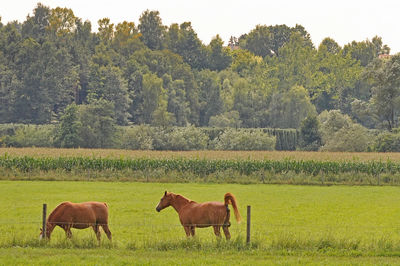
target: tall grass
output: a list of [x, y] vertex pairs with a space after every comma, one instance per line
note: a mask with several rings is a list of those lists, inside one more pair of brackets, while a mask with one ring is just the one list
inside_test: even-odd
[[284, 232], [280, 235], [268, 240], [257, 238], [248, 243], [245, 240], [242, 236], [238, 236], [229, 241], [222, 238], [211, 240], [200, 239], [196, 237], [186, 239], [178, 237], [167, 239], [150, 238], [143, 240], [132, 240], [125, 242], [115, 241], [110, 243], [106, 238], [99, 242], [93, 237], [74, 237], [71, 239], [54, 239], [50, 241], [35, 239], [28, 237], [15, 236], [6, 238], [0, 241], [0, 248], [40, 248], [63, 249], [108, 249], [112, 250], [151, 251], [190, 251], [213, 252], [242, 252], [246, 251], [261, 252], [269, 252], [272, 254], [291, 254], [295, 253], [362, 256], [370, 255], [389, 256], [400, 256], [400, 241], [384, 235], [366, 242], [365, 239], [340, 237], [328, 233], [320, 236], [308, 236]]

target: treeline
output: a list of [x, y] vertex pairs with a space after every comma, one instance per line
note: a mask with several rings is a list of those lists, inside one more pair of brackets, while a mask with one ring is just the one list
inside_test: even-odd
[[182, 127], [159, 127], [146, 125], [126, 126], [118, 126], [112, 123], [110, 116], [99, 115], [98, 110], [94, 108], [87, 119], [88, 113], [79, 113], [76, 105], [71, 105], [66, 109], [66, 113], [60, 118], [61, 122], [56, 124], [41, 125], [7, 124], [0, 125], [0, 146], [7, 147], [49, 147], [72, 148], [76, 147], [89, 148], [105, 148], [143, 150], [265, 150], [346, 151], [363, 152], [367, 151], [390, 152], [400, 152], [400, 132], [397, 128], [391, 132], [387, 131], [369, 130], [354, 122], [347, 116], [336, 110], [322, 112], [318, 117], [307, 117], [301, 124], [300, 129], [246, 128], [240, 128], [196, 127], [192, 126]]
[[[296, 147], [286, 141], [275, 145], [281, 149], [293, 149], [299, 147], [311, 150], [332, 148], [328, 138], [323, 139], [320, 131], [325, 113], [337, 112], [348, 123], [336, 125], [334, 133], [351, 130], [345, 125], [352, 125], [352, 130], [365, 131], [372, 129], [393, 131], [398, 125], [400, 86], [400, 55], [389, 56], [390, 49], [378, 36], [362, 42], [353, 42], [341, 47], [332, 38], [325, 38], [317, 48], [311, 41], [309, 33], [300, 24], [293, 27], [282, 25], [269, 26], [261, 25], [237, 38], [232, 36], [226, 46], [218, 35], [207, 45], [203, 44], [189, 22], [179, 24], [163, 25], [159, 12], [146, 10], [140, 16], [138, 25], [127, 21], [115, 25], [107, 18], [98, 20], [99, 28], [94, 33], [91, 23], [76, 17], [71, 9], [59, 8], [53, 9], [39, 3], [23, 23], [12, 22], [5, 25], [0, 22], [0, 123], [47, 124], [58, 124], [58, 132], [54, 137], [56, 146], [75, 147], [98, 133], [92, 129], [84, 130], [89, 123], [100, 129], [101, 134], [91, 147], [107, 147], [110, 135], [115, 135], [114, 126], [147, 125], [154, 127], [188, 127], [276, 128], [301, 130], [302, 124], [311, 123], [317, 131], [304, 132]], [[370, 143], [362, 148], [372, 147]]]
[[[116, 127], [111, 129], [112, 133], [108, 135], [99, 128], [93, 128], [95, 132], [89, 133], [90, 128], [81, 128], [79, 133], [75, 135], [71, 134], [60, 140], [60, 128], [55, 125], [35, 125], [13, 124], [0, 125], [0, 146], [13, 147], [71, 147], [94, 148], [107, 148], [141, 150], [177, 150], [181, 151], [188, 150], [295, 150], [297, 145], [297, 139], [298, 131], [290, 129], [283, 129], [279, 130], [271, 129], [245, 129], [196, 127], [192, 126], [184, 127], [151, 127], [147, 125]], [[80, 138], [84, 135], [84, 139]]]

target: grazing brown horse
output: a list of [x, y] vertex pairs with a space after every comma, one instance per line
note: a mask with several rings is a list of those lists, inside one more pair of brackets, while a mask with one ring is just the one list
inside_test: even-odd
[[160, 212], [164, 208], [171, 206], [177, 211], [180, 221], [183, 226], [186, 233], [187, 237], [194, 236], [196, 227], [200, 228], [205, 227], [213, 226], [215, 235], [219, 238], [221, 236], [220, 231], [222, 225], [226, 240], [231, 238], [229, 230], [230, 222], [230, 211], [228, 207], [228, 203], [233, 206], [235, 216], [238, 223], [240, 222], [240, 215], [237, 206], [237, 202], [234, 196], [230, 193], [226, 193], [224, 197], [224, 203], [218, 202], [210, 202], [198, 203], [188, 199], [181, 195], [172, 193], [165, 191], [165, 194], [156, 208], [156, 211]]
[[[49, 239], [52, 232], [56, 226], [63, 228], [66, 234], [67, 238], [71, 238], [72, 236], [71, 228], [82, 229], [92, 227], [99, 242], [100, 240], [100, 225], [111, 241], [111, 233], [108, 227], [108, 207], [106, 203], [98, 202], [89, 202], [79, 203], [63, 202], [56, 207], [49, 216], [46, 221], [46, 238]], [[40, 238], [43, 238], [43, 231], [41, 227]]]

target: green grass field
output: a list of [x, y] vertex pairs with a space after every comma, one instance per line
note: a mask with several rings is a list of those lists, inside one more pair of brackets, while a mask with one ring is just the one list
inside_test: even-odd
[[[109, 182], [96, 182], [0, 181], [0, 264], [80, 264], [84, 265], [115, 264], [252, 264], [278, 263], [285, 264], [400, 264], [400, 187], [340, 186], [241, 185], [237, 184], [200, 184]], [[154, 210], [165, 190], [182, 194], [195, 201], [222, 201], [224, 193], [231, 192], [237, 197], [243, 221], [239, 225], [231, 218], [232, 241], [216, 241], [211, 228], [197, 229], [197, 237], [193, 240], [187, 240], [174, 209], [168, 208], [159, 213]], [[110, 212], [110, 229], [113, 235], [112, 243], [102, 234], [103, 239], [99, 247], [91, 229], [81, 230], [73, 229], [73, 240], [66, 240], [62, 229], [56, 228], [49, 243], [38, 241], [42, 212], [42, 204], [47, 203], [49, 212], [59, 203], [66, 200], [77, 202], [92, 200], [108, 202]], [[252, 245], [246, 245], [246, 205], [252, 206]]]

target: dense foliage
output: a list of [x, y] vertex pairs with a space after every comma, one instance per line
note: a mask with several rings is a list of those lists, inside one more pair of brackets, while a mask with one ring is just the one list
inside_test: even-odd
[[[163, 25], [159, 12], [146, 10], [140, 16], [138, 25], [127, 21], [115, 25], [107, 18], [99, 19], [97, 31], [93, 31], [91, 23], [76, 17], [71, 9], [59, 8], [51, 9], [39, 3], [24, 22], [0, 23], [0, 123], [57, 124], [57, 132], [50, 137], [54, 146], [67, 147], [113, 147], [118, 131], [115, 127], [133, 124], [163, 127], [176, 126], [189, 128], [170, 136], [168, 145], [173, 149], [192, 149], [192, 145], [204, 148], [206, 140], [202, 138], [177, 144], [175, 140], [186, 134], [196, 134], [192, 127], [224, 127], [301, 129], [303, 119], [335, 110], [352, 121], [337, 134], [336, 138], [351, 140], [353, 133], [365, 132], [369, 129], [391, 130], [398, 127], [400, 87], [400, 55], [388, 56], [390, 48], [383, 44], [381, 38], [376, 36], [371, 40], [350, 43], [341, 48], [332, 38], [325, 38], [317, 49], [305, 28], [300, 25], [293, 27], [282, 25], [269, 26], [261, 25], [237, 38], [232, 35], [227, 47], [218, 35], [206, 46], [198, 37], [190, 22], [179, 24]], [[318, 132], [314, 132], [316, 139], [309, 135], [299, 147], [308, 150], [318, 150], [321, 146], [333, 150], [342, 150], [348, 147], [346, 143], [332, 145], [322, 133], [322, 143], [318, 139]], [[135, 140], [125, 146], [135, 148], [152, 148], [157, 146], [156, 141], [151, 144], [143, 131], [144, 144]], [[360, 143], [354, 150], [366, 150], [372, 143]], [[241, 147], [224, 144], [229, 150]], [[265, 142], [261, 139], [253, 140], [258, 143]], [[249, 139], [257, 138], [253, 132]], [[296, 144], [287, 149], [296, 149]], [[20, 145], [31, 145], [27, 142]]]
[[[80, 123], [69, 125], [64, 120], [60, 126], [50, 125], [38, 125], [10, 124], [0, 125], [0, 146], [17, 147], [48, 147], [71, 148], [77, 147], [86, 148], [93, 146], [99, 148], [131, 149], [136, 150], [178, 150], [182, 151], [195, 150], [295, 150], [298, 131], [287, 129], [276, 130], [272, 129], [242, 129], [193, 127], [195, 126], [181, 127], [151, 127], [146, 125], [118, 127], [107, 127], [105, 132], [102, 127], [107, 121], [100, 122], [94, 118], [86, 123]], [[75, 110], [76, 106], [68, 107], [68, 112]], [[105, 120], [103, 116], [96, 117]]]

